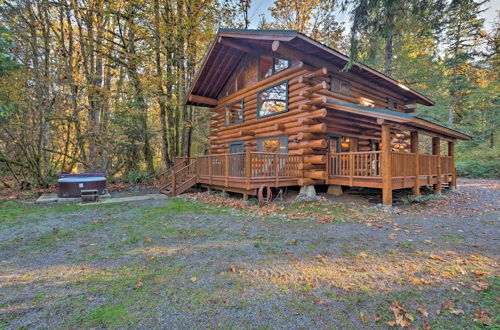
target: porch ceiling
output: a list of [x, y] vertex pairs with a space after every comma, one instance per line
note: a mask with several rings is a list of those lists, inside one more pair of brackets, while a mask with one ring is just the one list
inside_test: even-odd
[[327, 107], [331, 109], [368, 117], [386, 120], [407, 126], [435, 133], [453, 139], [472, 140], [471, 136], [450, 128], [446, 127], [442, 125], [412, 114], [405, 113], [384, 109], [368, 107], [340, 101], [332, 100], [327, 100]]

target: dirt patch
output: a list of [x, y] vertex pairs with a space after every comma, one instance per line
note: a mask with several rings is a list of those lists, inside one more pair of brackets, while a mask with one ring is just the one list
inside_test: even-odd
[[500, 193], [498, 180], [461, 180], [458, 193], [446, 193], [443, 198], [431, 199], [422, 204], [409, 204], [398, 213], [386, 212], [371, 205], [354, 205], [351, 201], [285, 202], [263, 208], [242, 201], [198, 193], [187, 197], [93, 206], [61, 205], [51, 208], [13, 202], [0, 204], [4, 213], [0, 219], [0, 328], [39, 327], [62, 328], [88, 327], [107, 328], [222, 328], [275, 327], [298, 328], [374, 328], [408, 324], [412, 327], [451, 328], [469, 328], [487, 323], [498, 327], [499, 212], [497, 203]]

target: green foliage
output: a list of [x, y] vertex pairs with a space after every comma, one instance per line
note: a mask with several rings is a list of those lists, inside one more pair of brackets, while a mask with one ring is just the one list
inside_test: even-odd
[[137, 171], [133, 171], [128, 174], [128, 182], [133, 183], [143, 183], [151, 179], [151, 174], [144, 171], [139, 170]]
[[500, 148], [498, 147], [491, 148], [485, 144], [481, 146], [470, 146], [470, 144], [463, 144], [458, 150], [456, 161], [456, 165], [458, 176], [472, 178], [500, 178]]

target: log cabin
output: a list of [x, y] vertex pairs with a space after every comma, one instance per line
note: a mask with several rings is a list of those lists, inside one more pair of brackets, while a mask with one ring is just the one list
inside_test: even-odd
[[[456, 171], [454, 165], [454, 145], [458, 139], [471, 139], [468, 135], [415, 115], [415, 105], [433, 106], [434, 102], [426, 96], [378, 71], [360, 63], [353, 63], [349, 70], [343, 70], [350, 59], [345, 55], [294, 30], [257, 30], [223, 29], [217, 33], [185, 97], [185, 104], [211, 108], [210, 148], [205, 156], [178, 158], [167, 174], [163, 192], [169, 195], [176, 195], [197, 184], [216, 189], [243, 193], [245, 197], [256, 194], [257, 189], [264, 185], [270, 187], [302, 186], [328, 185], [338, 191], [340, 186], [381, 188], [383, 204], [391, 205], [393, 189], [412, 188], [413, 194], [419, 195], [421, 186], [431, 185], [438, 194], [444, 184], [453, 189], [456, 185]], [[424, 134], [432, 139], [432, 152], [425, 153], [420, 150], [419, 142]]]

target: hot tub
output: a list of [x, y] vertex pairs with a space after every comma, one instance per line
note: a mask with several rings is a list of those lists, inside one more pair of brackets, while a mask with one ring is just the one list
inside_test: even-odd
[[62, 198], [66, 197], [70, 198], [76, 198], [81, 196], [81, 190], [97, 190], [100, 195], [106, 194], [106, 178], [105, 173], [89, 173], [73, 174], [61, 173], [60, 177], [57, 182], [58, 190], [58, 197]]

